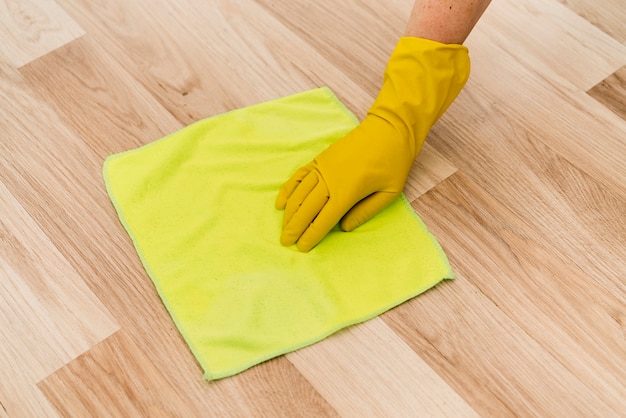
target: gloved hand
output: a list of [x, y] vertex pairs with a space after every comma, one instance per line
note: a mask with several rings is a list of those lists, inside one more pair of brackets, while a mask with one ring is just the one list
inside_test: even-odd
[[469, 58], [467, 48], [460, 45], [447, 45], [426, 39], [402, 37], [388, 61], [381, 90], [365, 119], [352, 131], [322, 152], [311, 162], [297, 171], [280, 189], [276, 202], [276, 209], [285, 209], [281, 243], [287, 246], [296, 243], [299, 250], [305, 252], [313, 248], [338, 222], [343, 231], [350, 231], [368, 220], [396, 199], [402, 192], [411, 167], [430, 129], [460, 92], [469, 76]]

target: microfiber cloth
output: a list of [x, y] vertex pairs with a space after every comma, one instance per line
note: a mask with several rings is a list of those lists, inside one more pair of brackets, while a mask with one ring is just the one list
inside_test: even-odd
[[295, 247], [282, 247], [279, 242], [283, 212], [275, 209], [274, 202], [280, 187], [294, 171], [357, 125], [358, 121], [328, 88], [319, 88], [204, 119], [166, 137], [137, 149], [110, 156], [104, 162], [104, 176], [108, 193], [148, 273], [175, 323], [210, 380], [233, 375], [266, 360], [314, 343], [347, 326], [367, 320], [423, 292], [453, 275], [445, 254], [403, 196], [367, 223], [348, 234], [336, 228], [310, 253], [300, 253]]

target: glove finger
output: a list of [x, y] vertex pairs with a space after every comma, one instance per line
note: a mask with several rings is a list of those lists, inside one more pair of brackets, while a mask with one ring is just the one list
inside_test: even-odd
[[322, 209], [314, 220], [308, 226], [297, 242], [298, 249], [303, 252], [307, 252], [317, 245], [340, 220], [345, 210], [335, 206], [328, 202]]
[[287, 202], [292, 193], [296, 190], [298, 186], [301, 182], [311, 170], [312, 166], [308, 164], [300, 168], [282, 185], [279, 191], [275, 204], [276, 209], [284, 209]]
[[311, 191], [316, 187], [319, 182], [318, 176], [316, 172], [311, 172], [299, 183], [297, 187], [289, 197], [285, 205], [285, 209], [283, 219], [283, 228], [289, 223], [293, 216], [304, 202]]
[[326, 204], [329, 198], [327, 188], [324, 182], [319, 182], [316, 186], [307, 196], [291, 217], [288, 223], [284, 226], [281, 238], [281, 243], [286, 246], [292, 245], [298, 241], [306, 230], [310, 227], [311, 223], [315, 219]]
[[382, 192], [376, 192], [361, 200], [344, 215], [340, 222], [341, 229], [348, 232], [353, 230], [373, 217], [396, 199], [400, 195], [396, 193]]

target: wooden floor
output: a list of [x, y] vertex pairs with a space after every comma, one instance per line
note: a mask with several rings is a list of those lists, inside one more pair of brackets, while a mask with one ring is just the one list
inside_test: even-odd
[[473, 62], [473, 75], [465, 90], [433, 130], [406, 189], [413, 206], [444, 247], [458, 277], [369, 322], [344, 331], [306, 349], [272, 360], [234, 377], [208, 383], [170, 319], [107, 198], [100, 172], [105, 156], [151, 142], [194, 121], [236, 108], [327, 85], [361, 118], [378, 90], [386, 60], [404, 27], [412, 0], [288, 0], [0, 0], [0, 417], [175, 416], [291, 416], [626, 417], [626, 9], [622, 0], [495, 0], [467, 42]]

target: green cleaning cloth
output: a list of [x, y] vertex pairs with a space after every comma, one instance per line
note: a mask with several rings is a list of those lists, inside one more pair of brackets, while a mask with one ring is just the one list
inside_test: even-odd
[[334, 229], [311, 253], [299, 253], [295, 247], [286, 248], [279, 244], [283, 212], [275, 209], [274, 202], [281, 184], [297, 169], [357, 125], [358, 121], [327, 88], [319, 88], [212, 117], [195, 123], [162, 139], [131, 151], [109, 156], [104, 163], [104, 176], [108, 193], [146, 269], [169, 312], [204, 371], [206, 379], [217, 379], [235, 374], [266, 360], [314, 343], [345, 327], [371, 318], [425, 291], [453, 274], [443, 251], [403, 196], [369, 222], [349, 233]]

